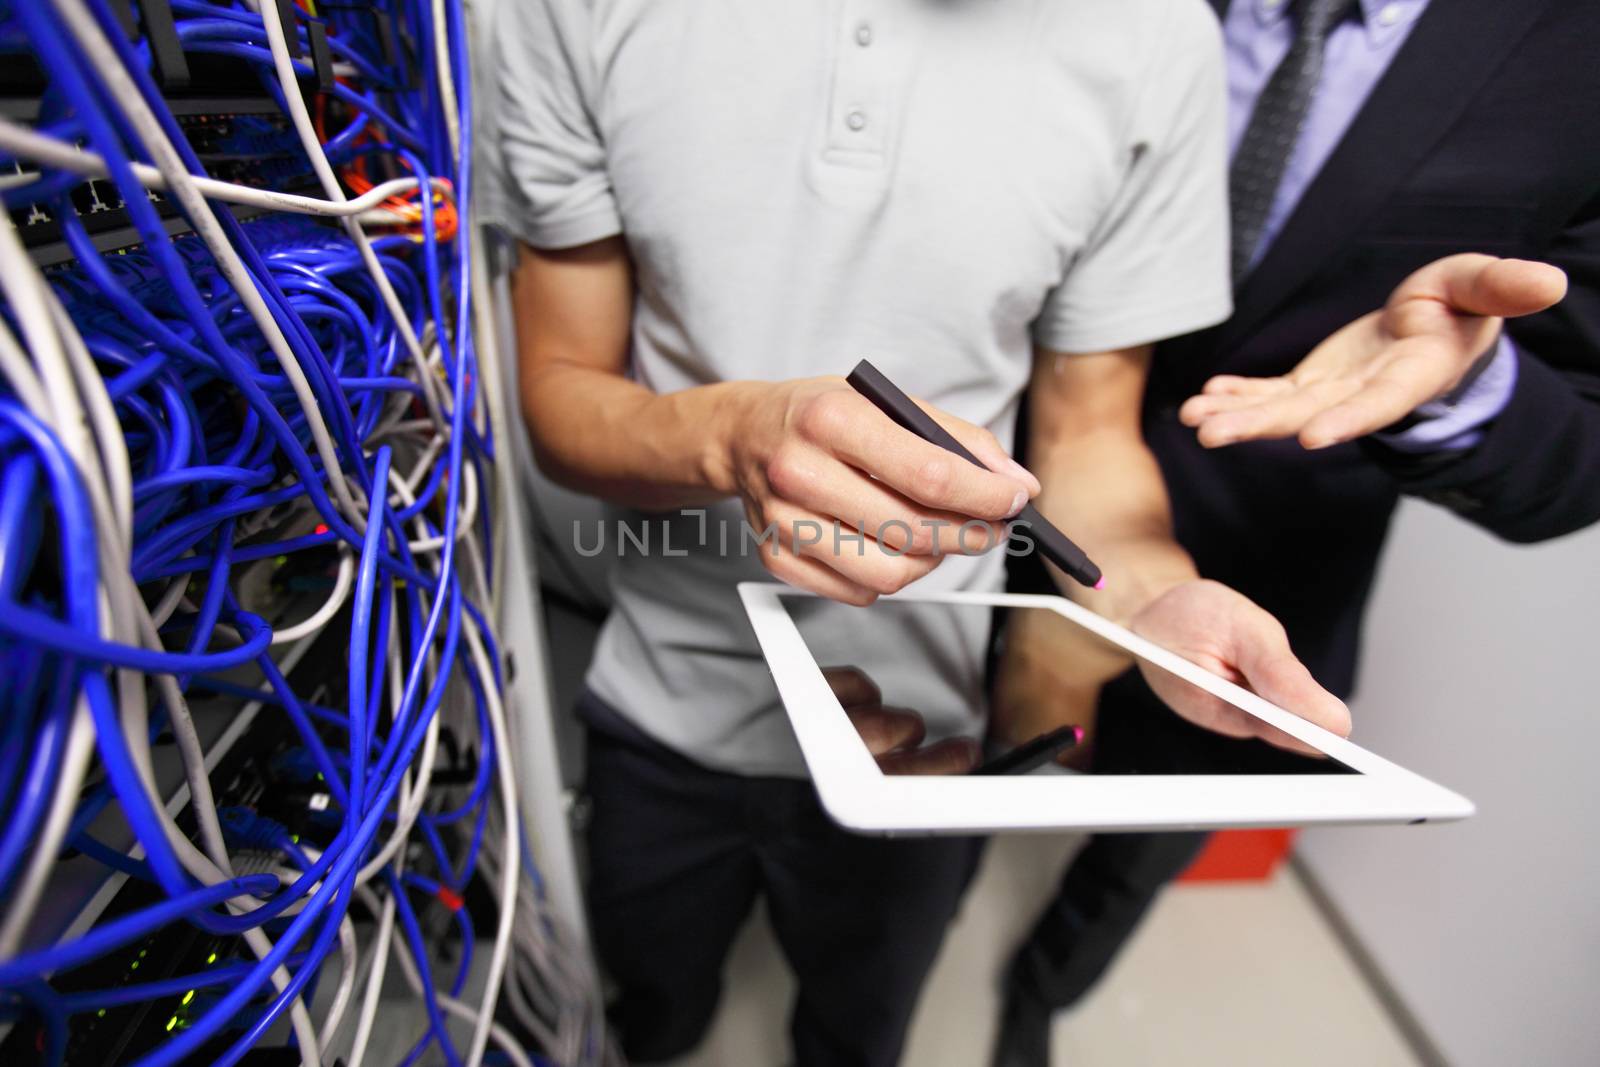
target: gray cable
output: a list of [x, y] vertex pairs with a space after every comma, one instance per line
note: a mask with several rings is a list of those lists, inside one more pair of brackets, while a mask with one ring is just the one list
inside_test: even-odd
[[[268, 343], [303, 410], [331, 491], [357, 530], [364, 529], [364, 509], [358, 505], [339, 463], [337, 452], [304, 371], [247, 270], [161, 126], [82, 0], [54, 0], [56, 7], [81, 48], [96, 65], [176, 199]], [[264, 6], [262, 16], [277, 20], [275, 5]]]

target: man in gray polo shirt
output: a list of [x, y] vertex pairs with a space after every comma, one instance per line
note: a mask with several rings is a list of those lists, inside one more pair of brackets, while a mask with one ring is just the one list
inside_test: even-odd
[[[893, 1064], [918, 990], [977, 856], [974, 841], [883, 842], [849, 837], [823, 818], [733, 587], [766, 571], [835, 600], [862, 605], [915, 579], [947, 589], [999, 589], [1002, 554], [967, 554], [954, 529], [969, 518], [1000, 526], [1042, 487], [997, 444], [1012, 438], [1020, 395], [1033, 378], [1035, 424], [1051, 434], [1062, 411], [1093, 431], [1081, 449], [1040, 448], [1046, 503], [1105, 565], [1117, 600], [1086, 600], [1181, 648], [1191, 636], [1226, 669], [1236, 640], [1274, 672], [1282, 693], [1337, 729], [1344, 709], [1309, 681], [1261, 611], [1223, 588], [1196, 581], [1148, 606], [1144, 575], [1193, 570], [1147, 502], [1164, 500], [1136, 424], [1148, 343], [1220, 322], [1229, 312], [1221, 66], [1216, 24], [1201, 0], [830, 0], [501, 0], [493, 217], [522, 243], [516, 291], [523, 405], [541, 466], [558, 481], [650, 517], [655, 552], [624, 552], [613, 577], [614, 604], [588, 677], [591, 903], [597, 948], [621, 991], [616, 1020], [630, 1059], [660, 1061], [692, 1048], [713, 1015], [724, 954], [759, 894], [800, 983], [792, 1034], [801, 1065]], [[864, 356], [925, 401], [990, 469], [971, 467], [900, 430], [835, 378]], [[983, 633], [905, 638], [904, 675], [978, 690]], [[866, 550], [794, 536], [802, 524], [840, 522], [869, 535], [896, 519], [919, 536]], [[825, 619], [828, 644], [848, 649], [883, 639], [866, 618], [836, 610]], [[782, 552], [737, 550], [742, 522], [778, 529]], [[1185, 712], [1222, 729], [1237, 728], [1201, 702]]]

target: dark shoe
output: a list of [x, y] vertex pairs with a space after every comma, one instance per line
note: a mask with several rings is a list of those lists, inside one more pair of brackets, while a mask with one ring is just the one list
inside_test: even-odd
[[990, 1067], [1050, 1067], [1050, 1034], [1053, 1012], [1045, 1003], [1007, 986]]

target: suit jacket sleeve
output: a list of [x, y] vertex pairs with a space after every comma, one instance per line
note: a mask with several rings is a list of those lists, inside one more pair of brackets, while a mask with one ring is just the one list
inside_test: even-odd
[[1402, 491], [1438, 503], [1507, 540], [1528, 544], [1575, 531], [1600, 519], [1600, 195], [1596, 195], [1540, 256], [1568, 271], [1570, 285], [1568, 297], [1552, 310], [1507, 324], [1519, 351], [1517, 384], [1508, 404], [1475, 447], [1462, 452], [1406, 455], [1368, 437], [1362, 447], [1399, 482]]

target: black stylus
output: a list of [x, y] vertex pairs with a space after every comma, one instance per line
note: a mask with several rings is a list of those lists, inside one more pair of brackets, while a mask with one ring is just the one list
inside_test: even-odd
[[1054, 759], [1068, 749], [1082, 742], [1084, 733], [1079, 725], [1061, 727], [1033, 739], [973, 769], [969, 773], [975, 775], [1021, 775], [1035, 770]]
[[[985, 466], [930, 416], [867, 360], [861, 360], [847, 378], [849, 385], [869, 400], [897, 424], [926, 441], [939, 446], [981, 467]], [[1025, 526], [1044, 556], [1081, 584], [1096, 589], [1105, 587], [1102, 572], [1077, 545], [1045, 518], [1029, 503], [1012, 519], [1013, 523]]]

